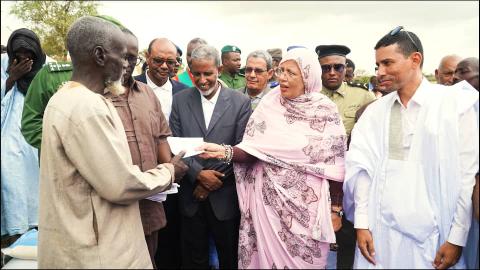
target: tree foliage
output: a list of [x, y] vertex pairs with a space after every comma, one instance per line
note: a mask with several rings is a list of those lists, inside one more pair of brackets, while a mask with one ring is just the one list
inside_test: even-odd
[[97, 8], [98, 4], [93, 1], [17, 1], [9, 12], [25, 22], [39, 37], [42, 43], [42, 47], [46, 54], [58, 60], [65, 60], [67, 55], [66, 42], [66, 37], [69, 27], [76, 19], [86, 15], [97, 15]]

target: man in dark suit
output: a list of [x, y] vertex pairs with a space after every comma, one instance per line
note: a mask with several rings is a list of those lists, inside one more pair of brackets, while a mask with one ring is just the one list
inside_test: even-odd
[[[182, 216], [182, 268], [208, 268], [208, 238], [209, 232], [213, 236], [219, 257], [220, 268], [237, 268], [238, 262], [237, 250], [238, 246], [239, 216], [238, 202], [232, 165], [216, 160], [204, 160], [197, 157], [191, 157], [184, 159], [190, 168], [186, 176], [180, 181], [180, 209]], [[191, 69], [196, 87], [193, 87], [174, 96], [170, 121], [170, 127], [174, 136], [183, 137], [203, 137], [205, 141], [214, 143], [235, 145], [241, 142], [245, 128], [251, 112], [250, 99], [241, 93], [222, 86], [218, 80], [219, 68], [221, 64], [218, 51], [212, 46], [205, 45], [197, 48], [192, 52], [192, 62]]]
[[[174, 73], [174, 69], [177, 64], [177, 48], [171, 41], [165, 38], [157, 38], [150, 42], [146, 55], [148, 68], [146, 72], [135, 77], [135, 80], [145, 83], [150, 86], [161, 104], [161, 109], [167, 120], [170, 115], [173, 95], [189, 87], [184, 84], [170, 79], [170, 73]], [[160, 269], [179, 269], [181, 262], [180, 231], [181, 226], [180, 221], [180, 216], [178, 204], [178, 194], [169, 194], [163, 204], [167, 223], [165, 227], [159, 230], [158, 235], [158, 244], [157, 253], [155, 257], [156, 266]]]

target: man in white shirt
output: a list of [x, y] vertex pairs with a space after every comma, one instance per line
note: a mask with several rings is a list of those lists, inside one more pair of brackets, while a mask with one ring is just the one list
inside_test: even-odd
[[405, 31], [402, 27], [397, 27], [381, 39], [375, 47], [376, 53], [377, 77], [381, 87], [397, 90], [371, 104], [354, 127], [349, 151], [346, 156], [346, 174], [344, 186], [344, 208], [348, 219], [354, 222], [357, 234], [357, 247], [354, 268], [433, 268], [465, 267], [461, 249], [465, 245], [471, 221], [471, 198], [475, 174], [478, 169], [478, 135], [474, 105], [478, 100], [478, 91], [458, 91], [458, 88], [468, 88], [472, 86], [464, 83], [449, 87], [431, 83], [422, 76], [423, 48], [419, 39], [414, 33]]
[[457, 64], [463, 59], [460, 56], [456, 55], [452, 54], [454, 55], [447, 55], [442, 58], [437, 69], [435, 69], [435, 77], [438, 84], [446, 85], [450, 85], [454, 84], [454, 75]]
[[146, 55], [148, 67], [147, 71], [144, 73], [135, 77], [135, 80], [145, 83], [150, 86], [159, 100], [166, 119], [169, 119], [171, 108], [173, 95], [184, 89], [189, 88], [187, 85], [171, 79], [169, 75], [174, 73], [175, 66], [178, 64], [177, 57], [177, 48], [171, 41], [165, 38], [156, 38], [150, 42]]

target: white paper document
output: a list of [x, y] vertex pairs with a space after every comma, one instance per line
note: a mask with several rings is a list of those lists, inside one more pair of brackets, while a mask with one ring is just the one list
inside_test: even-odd
[[158, 193], [146, 198], [146, 199], [157, 202], [162, 202], [166, 200], [167, 199], [167, 195], [170, 194], [178, 193], [178, 188], [181, 186], [176, 183], [173, 183], [170, 189], [160, 193]]
[[167, 140], [170, 146], [171, 150], [174, 155], [176, 155], [183, 150], [186, 151], [184, 157], [188, 157], [192, 156], [197, 155], [203, 152], [204, 151], [198, 151], [194, 149], [201, 146], [204, 144], [203, 138], [199, 137], [167, 137]]

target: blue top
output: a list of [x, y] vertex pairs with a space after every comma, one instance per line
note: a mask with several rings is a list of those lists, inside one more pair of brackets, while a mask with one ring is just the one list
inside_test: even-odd
[[21, 133], [20, 129], [24, 100], [24, 96], [17, 88], [16, 82], [11, 90], [6, 93], [6, 81], [9, 75], [6, 71], [8, 67], [8, 55], [5, 53], [1, 55], [1, 236], [6, 235], [23, 234], [31, 227], [38, 226], [38, 208], [39, 172], [38, 151], [27, 143]]

